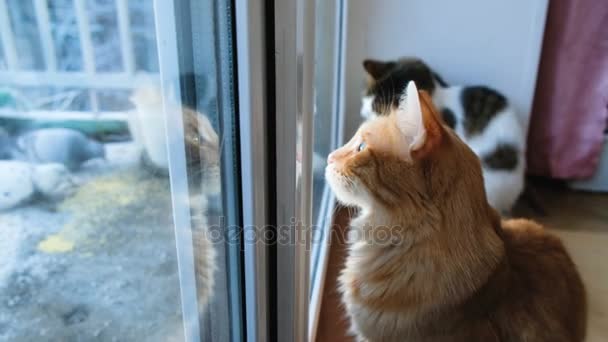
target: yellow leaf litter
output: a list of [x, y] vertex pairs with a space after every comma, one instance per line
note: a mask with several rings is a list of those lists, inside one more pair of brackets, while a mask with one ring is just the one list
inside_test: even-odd
[[69, 213], [70, 218], [59, 231], [46, 237], [38, 244], [37, 249], [42, 252], [49, 253], [62, 253], [71, 252], [76, 249], [83, 253], [87, 250], [107, 247], [107, 239], [122, 234], [123, 223], [136, 216], [140, 218], [144, 227], [146, 219], [140, 215], [149, 216], [155, 214], [158, 208], [148, 205], [155, 196], [167, 203], [167, 210], [170, 214], [169, 187], [167, 180], [149, 176], [138, 170], [131, 169], [117, 172], [97, 178], [81, 186], [79, 190], [72, 196], [59, 205], [59, 212]]
[[47, 253], [63, 253], [67, 252], [72, 251], [74, 247], [74, 242], [67, 240], [62, 237], [58, 235], [54, 234], [49, 236], [38, 244], [38, 250]]

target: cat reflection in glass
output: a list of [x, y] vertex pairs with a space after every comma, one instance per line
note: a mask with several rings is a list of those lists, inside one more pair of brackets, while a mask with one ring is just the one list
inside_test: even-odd
[[[174, 116], [181, 113], [184, 121], [184, 138], [188, 163], [187, 168], [190, 186], [195, 186], [187, 197], [186, 201], [190, 207], [197, 288], [199, 309], [203, 313], [212, 295], [214, 286], [214, 273], [216, 269], [216, 252], [213, 244], [210, 240], [207, 214], [209, 197], [221, 193], [220, 172], [220, 154], [219, 137], [207, 116], [194, 110], [180, 105], [168, 98], [166, 107]], [[153, 86], [146, 86], [138, 89], [131, 95], [131, 102], [136, 106], [129, 119], [129, 126], [134, 142], [139, 148], [142, 155], [142, 163], [148, 169], [158, 174], [167, 175], [169, 164], [163, 106], [163, 98], [160, 88]]]

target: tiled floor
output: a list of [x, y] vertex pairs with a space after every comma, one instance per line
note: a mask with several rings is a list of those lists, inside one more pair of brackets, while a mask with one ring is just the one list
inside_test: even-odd
[[[519, 206], [515, 211], [515, 216], [535, 219], [561, 237], [579, 268], [585, 283], [588, 294], [589, 314], [588, 342], [600, 342], [608, 341], [608, 194], [596, 194], [571, 191], [560, 184], [541, 182], [534, 185], [537, 197], [545, 212], [544, 216], [524, 205]], [[344, 246], [336, 243], [331, 249], [322, 307], [317, 336], [317, 341], [351, 341], [345, 334], [346, 324], [336, 287], [336, 279], [345, 255]], [[348, 221], [348, 211], [342, 210], [337, 213], [335, 229], [341, 231]]]

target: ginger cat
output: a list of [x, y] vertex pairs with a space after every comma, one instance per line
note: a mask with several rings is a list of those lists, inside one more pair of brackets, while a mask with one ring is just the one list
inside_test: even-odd
[[340, 202], [360, 208], [359, 214], [351, 223], [349, 254], [340, 281], [344, 304], [351, 321], [352, 331], [360, 341], [584, 341], [586, 326], [586, 298], [583, 285], [575, 266], [558, 238], [546, 232], [536, 223], [523, 219], [502, 221], [487, 202], [479, 159], [452, 131], [444, 127], [429, 95], [410, 82], [398, 108], [388, 116], [374, 118], [362, 125], [349, 143], [329, 155], [325, 176]]

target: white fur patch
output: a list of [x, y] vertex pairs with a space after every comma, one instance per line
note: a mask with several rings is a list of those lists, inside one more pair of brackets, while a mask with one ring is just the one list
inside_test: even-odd
[[[157, 167], [168, 170], [167, 140], [166, 135], [166, 126], [164, 117], [163, 96], [160, 87], [146, 86], [136, 90], [132, 96], [131, 101], [135, 106], [136, 110], [130, 113], [135, 116], [129, 120], [129, 127], [134, 139], [135, 143], [146, 151], [152, 163]], [[181, 109], [176, 104], [171, 103], [172, 108], [175, 113], [180, 113]]]
[[325, 170], [325, 178], [339, 201], [346, 205], [355, 206], [362, 208], [366, 208], [373, 202], [373, 198], [369, 193], [365, 186], [360, 183], [358, 179], [350, 179], [340, 174], [340, 173], [333, 164], [328, 164]]
[[360, 112], [361, 116], [365, 119], [369, 119], [378, 115], [374, 112], [372, 106], [375, 96], [363, 96], [362, 99], [361, 111]]
[[518, 163], [515, 169], [511, 171], [503, 170], [490, 170], [482, 166], [486, 194], [490, 205], [500, 212], [509, 212], [512, 208], [524, 188], [525, 157], [525, 139], [522, 126], [515, 111], [510, 107], [505, 108], [492, 119], [481, 134], [468, 138], [462, 124], [465, 117], [461, 101], [462, 87], [456, 86], [445, 88], [438, 88], [433, 95], [433, 100], [438, 108], [450, 108], [455, 116], [457, 123], [455, 131], [458, 135], [474, 152], [480, 158], [493, 152], [499, 143], [512, 145], [518, 149]]

